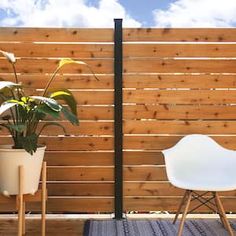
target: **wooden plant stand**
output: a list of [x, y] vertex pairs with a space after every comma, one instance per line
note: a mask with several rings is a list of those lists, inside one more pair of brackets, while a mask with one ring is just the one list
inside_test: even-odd
[[45, 229], [46, 223], [45, 225], [46, 215], [46, 201], [47, 197], [46, 180], [46, 162], [43, 162], [42, 169], [42, 186], [34, 195], [28, 194], [23, 194], [24, 172], [24, 168], [23, 166], [19, 166], [19, 194], [17, 195], [9, 195], [11, 196], [0, 195], [0, 202], [3, 203], [11, 203], [15, 200], [16, 208], [18, 211], [18, 236], [20, 236], [25, 235], [26, 231], [25, 224], [25, 206], [27, 202], [41, 202], [41, 236], [45, 236]]

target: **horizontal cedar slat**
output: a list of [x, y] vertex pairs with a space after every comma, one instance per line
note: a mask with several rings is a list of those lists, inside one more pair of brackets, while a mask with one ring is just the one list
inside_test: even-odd
[[47, 180], [50, 181], [113, 181], [113, 167], [49, 167], [47, 171]]
[[220, 74], [216, 75], [207, 75], [203, 74], [199, 75], [180, 75], [174, 74], [166, 75], [160, 74], [154, 75], [150, 74], [140, 75], [141, 74], [134, 75], [130, 75], [126, 74], [124, 77], [124, 88], [141, 88], [139, 89], [146, 88], [194, 88], [198, 89], [221, 88], [236, 88], [236, 75], [224, 75]]
[[[160, 149], [160, 150], [164, 149], [169, 148], [175, 145], [183, 136], [125, 136], [124, 139], [124, 149], [134, 149], [151, 150], [155, 150]], [[236, 136], [222, 136], [216, 135], [218, 136], [210, 136], [218, 143], [226, 148], [232, 149], [236, 150]]]
[[124, 105], [124, 119], [183, 119], [187, 120], [196, 119], [207, 119], [218, 120], [225, 119], [234, 120], [236, 112], [236, 106], [231, 106], [209, 105], [170, 105], [148, 105]]
[[[114, 85], [113, 81], [114, 79], [112, 75], [97, 75], [98, 80], [92, 75], [82, 75], [78, 74], [80, 75], [57, 75], [53, 81], [52, 85], [51, 83], [51, 88], [54, 90], [63, 88], [72, 89], [113, 89]], [[29, 88], [44, 89], [51, 76], [47, 75], [32, 74], [30, 75], [22, 74], [24, 75], [18, 75], [18, 80], [27, 88]], [[3, 74], [5, 75], [0, 75], [0, 80], [11, 81], [15, 82], [15, 79], [13, 74]]]
[[[111, 197], [98, 198], [92, 197], [79, 197], [75, 198], [67, 197], [48, 197], [47, 202], [47, 213], [72, 213], [91, 212], [91, 213], [103, 211], [101, 212], [113, 212], [113, 203], [114, 199]], [[32, 212], [36, 212], [40, 213], [41, 211], [41, 204], [39, 203], [29, 203], [27, 204], [26, 205], [26, 210]], [[14, 203], [10, 204], [11, 203], [0, 204], [0, 212], [3, 212], [16, 211], [15, 206], [15, 200]]]
[[[47, 212], [64, 213], [95, 212], [114, 212], [113, 203], [114, 199], [111, 197], [102, 198], [86, 197], [79, 197], [75, 198], [67, 197], [49, 197], [47, 203]], [[139, 210], [140, 211], [158, 211], [160, 210], [165, 211], [176, 212], [178, 206], [180, 202], [181, 198], [177, 197], [164, 197], [166, 198], [158, 197], [154, 197], [150, 198], [142, 197], [137, 198], [127, 197], [124, 202], [124, 210], [127, 211]], [[227, 198], [221, 198], [226, 212], [232, 212], [236, 211], [236, 198]], [[28, 203], [27, 206], [27, 211], [40, 211], [40, 203]], [[0, 204], [0, 211], [15, 211], [14, 204]], [[209, 212], [209, 209], [201, 208], [198, 212]], [[195, 204], [193, 202], [192, 206], [193, 208]]]
[[[134, 209], [137, 211], [163, 211], [176, 212], [182, 198], [178, 197], [126, 197], [124, 203], [124, 210], [129, 211], [133, 211]], [[236, 210], [236, 198], [232, 198], [231, 197], [227, 198], [221, 198], [224, 208], [226, 212], [235, 212]], [[213, 212], [206, 207], [201, 207], [195, 212], [209, 212]], [[195, 201], [191, 203], [191, 209], [195, 207], [199, 202]]]
[[85, 44], [87, 43], [79, 44], [69, 44], [71, 43], [63, 44], [53, 43], [47, 44], [43, 43], [15, 43], [17, 44], [1, 43], [0, 41], [0, 48], [5, 51], [14, 53], [18, 57], [54, 57], [87, 58], [113, 58], [113, 44]]
[[[46, 151], [45, 158], [48, 166], [110, 166], [114, 165], [114, 152], [90, 151]], [[131, 151], [123, 151], [124, 159], [124, 165], [164, 165], [163, 154], [157, 151], [153, 152], [151, 151], [147, 152], [143, 151], [139, 152]]]
[[[113, 196], [114, 192], [114, 183], [90, 183], [84, 182], [86, 183], [48, 183], [47, 186], [49, 196]], [[171, 184], [167, 182], [155, 182], [151, 181], [147, 182], [136, 182], [124, 181], [124, 196], [181, 196], [184, 194], [184, 190], [175, 187]], [[219, 195], [222, 196], [227, 196], [236, 197], [236, 191], [228, 191], [226, 192], [220, 192]]]
[[[39, 139], [39, 143], [46, 146], [48, 151], [66, 151], [64, 150], [73, 151], [102, 150], [112, 150], [113, 148], [113, 137], [61, 137], [51, 137], [47, 136], [49, 137], [42, 137]], [[1, 137], [0, 140], [0, 145], [4, 145], [13, 143], [10, 137]]]
[[[135, 59], [124, 59], [124, 73], [235, 73], [236, 71], [235, 64], [235, 60], [225, 60], [221, 59], [217, 60], [204, 59], [190, 59], [192, 60], [186, 59], [154, 59], [156, 58], [150, 59], [145, 58], [141, 59]], [[93, 68], [97, 70], [96, 66]]]
[[135, 43], [135, 44], [123, 44], [124, 57], [235, 57], [236, 51], [236, 44], [173, 44], [140, 44]]
[[236, 42], [236, 35], [235, 37], [236, 29], [234, 28], [178, 28], [125, 28], [123, 31], [123, 38], [124, 42], [137, 41], [151, 41], [149, 42], [157, 41], [164, 42], [168, 41], [173, 42], [203, 42]]
[[[73, 125], [70, 123], [66, 121], [59, 121], [57, 123], [63, 126], [66, 132], [66, 135], [113, 135], [113, 126], [114, 126], [113, 122], [108, 122], [88, 121], [81, 121], [79, 125], [80, 126]], [[55, 136], [62, 135], [65, 133], [64, 132], [61, 127], [59, 127], [54, 125], [50, 125], [52, 126], [48, 126], [44, 129], [43, 130], [41, 134], [44, 135]], [[8, 130], [5, 128], [0, 127], [1, 135], [4, 135], [9, 134]], [[49, 125], [50, 121], [46, 122], [41, 122], [39, 125], [38, 130], [42, 130], [40, 129], [47, 123]]]
[[[18, 73], [26, 74], [35, 73], [41, 74], [48, 73], [53, 73], [57, 67], [58, 65], [59, 60], [57, 59], [38, 59], [26, 58], [24, 59], [18, 59], [16, 63], [16, 69]], [[85, 62], [90, 66], [94, 73], [111, 74], [113, 73], [113, 60], [111, 59], [84, 59], [83, 62]], [[79, 74], [86, 73], [84, 74], [89, 74], [93, 73], [88, 69], [88, 67], [84, 65], [75, 64], [71, 64], [63, 67], [60, 71], [60, 73], [64, 73], [64, 74], [68, 73], [73, 74]], [[4, 59], [0, 59], [0, 73], [12, 73], [12, 67], [10, 63]]]
[[[79, 120], [82, 121], [99, 121], [104, 120], [113, 121], [114, 117], [114, 108], [111, 104], [109, 105], [100, 105], [98, 104], [94, 105], [90, 104], [86, 105], [79, 104], [77, 107], [78, 115]], [[52, 120], [52, 118], [51, 117], [47, 117], [47, 120]], [[5, 112], [5, 115], [10, 114], [10, 112]], [[109, 99], [107, 95], [105, 99]], [[96, 99], [93, 99], [94, 102], [96, 102]], [[85, 99], [84, 102], [86, 101]], [[80, 98], [79, 99], [80, 101]], [[63, 117], [62, 118], [63, 120]]]
[[80, 120], [113, 120], [114, 118], [114, 108], [111, 106], [93, 106], [87, 105], [89, 106], [83, 106], [79, 105], [78, 110], [78, 116]]
[[113, 29], [83, 28], [27, 28], [1, 27], [0, 32], [0, 41], [10, 42], [14, 41], [29, 42], [113, 42]]
[[84, 182], [86, 183], [47, 183], [48, 195], [51, 196], [113, 196], [114, 194], [114, 184], [112, 183], [88, 183]]
[[176, 120], [170, 121], [145, 121], [129, 120], [125, 120], [124, 123], [124, 133], [129, 134], [190, 134], [194, 133], [205, 134], [236, 134], [236, 121], [174, 121]]
[[[48, 181], [113, 181], [114, 179], [113, 177], [114, 167], [48, 167]], [[124, 180], [135, 181], [152, 181], [156, 180], [160, 181], [167, 180], [165, 168], [166, 167], [160, 166], [140, 167], [130, 166], [128, 167], [124, 167]]]
[[[124, 195], [127, 196], [157, 196], [155, 197], [162, 196], [183, 196], [184, 192], [184, 190], [175, 187], [171, 184], [168, 182], [154, 182], [151, 181], [147, 182], [124, 182]], [[228, 196], [235, 197], [236, 195], [236, 191], [228, 191], [226, 192], [219, 192], [220, 197], [221, 196]], [[201, 193], [203, 192], [198, 192]]]
[[124, 103], [141, 103], [150, 104], [154, 103], [169, 104], [222, 104], [227, 104], [236, 103], [236, 90], [196, 90], [141, 90], [128, 90], [124, 92]]
[[159, 151], [147, 151], [141, 150], [143, 151], [124, 151], [123, 154], [123, 159], [124, 165], [163, 165], [164, 163], [164, 159], [162, 153]]
[[112, 152], [84, 151], [46, 151], [45, 155], [45, 159], [47, 163], [48, 166], [112, 166], [114, 161], [113, 159], [114, 157], [114, 153]]

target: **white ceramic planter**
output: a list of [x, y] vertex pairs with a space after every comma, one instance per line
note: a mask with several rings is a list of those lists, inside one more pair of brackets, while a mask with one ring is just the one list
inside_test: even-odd
[[42, 165], [45, 149], [47, 147], [39, 147], [36, 152], [32, 156], [23, 149], [13, 149], [9, 146], [0, 146], [0, 192], [5, 195], [14, 195], [18, 194], [19, 190], [19, 166], [23, 165], [24, 169], [23, 194], [34, 194], [38, 189]]

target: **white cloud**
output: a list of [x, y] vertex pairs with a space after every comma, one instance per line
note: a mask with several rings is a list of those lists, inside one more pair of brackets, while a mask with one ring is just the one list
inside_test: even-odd
[[155, 27], [230, 27], [235, 26], [236, 22], [236, 0], [178, 0], [170, 4], [168, 10], [157, 10], [159, 9], [153, 11], [155, 23]]
[[113, 27], [113, 18], [123, 18], [123, 23], [124, 27], [140, 27], [141, 23], [137, 21], [128, 15], [124, 7], [116, 0], [99, 0], [97, 7], [91, 5], [85, 0], [0, 0], [0, 9], [7, 12], [7, 16], [0, 21], [0, 26], [13, 26], [36, 27]]

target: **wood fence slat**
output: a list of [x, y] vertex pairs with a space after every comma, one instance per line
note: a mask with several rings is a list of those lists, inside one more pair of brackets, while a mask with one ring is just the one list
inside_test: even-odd
[[[101, 151], [46, 151], [45, 158], [48, 166], [114, 166], [114, 152], [112, 151], [107, 152]], [[162, 153], [157, 151], [139, 151], [141, 152], [133, 151], [124, 151], [124, 165], [163, 165], [164, 161]]]
[[[113, 181], [114, 179], [113, 175], [114, 167], [105, 167], [99, 166], [101, 167], [48, 167], [48, 181]], [[163, 181], [167, 180], [165, 168], [162, 166], [139, 167], [134, 166], [124, 167], [124, 179], [130, 181]]]
[[163, 165], [164, 163], [164, 159], [162, 153], [159, 151], [147, 151], [141, 150], [143, 151], [124, 151], [123, 154], [124, 161], [124, 165]]
[[46, 151], [45, 156], [45, 161], [47, 161], [47, 165], [50, 166], [112, 166], [114, 161], [113, 159], [114, 153], [111, 151], [107, 152], [99, 151]]
[[26, 28], [2, 27], [0, 30], [0, 41], [5, 42], [14, 42], [18, 41], [23, 42], [113, 42], [113, 29], [85, 28]]
[[[79, 125], [79, 126], [72, 125], [72, 124], [66, 121], [59, 121], [58, 123], [64, 127], [66, 132], [66, 135], [113, 135], [113, 126], [114, 126], [113, 122], [108, 122], [88, 121], [81, 121]], [[56, 127], [54, 125], [50, 126], [49, 126], [43, 130], [41, 134], [43, 135], [56, 136], [64, 134], [64, 132], [61, 127]], [[9, 134], [8, 130], [5, 128], [0, 127], [1, 133], [1, 135], [5, 135]], [[41, 122], [39, 125], [38, 130], [42, 130], [41, 129], [45, 123], [49, 124], [51, 122], [49, 121], [45, 122]]]
[[[87, 151], [104, 150], [113, 150], [113, 142], [114, 138], [112, 137], [80, 137], [67, 137], [63, 136], [59, 137], [52, 137], [48, 136], [46, 137], [41, 137], [39, 141], [40, 144], [45, 145], [46, 145], [48, 151]], [[7, 137], [1, 137], [0, 145], [4, 145], [12, 143], [12, 142], [11, 138]]]
[[79, 105], [78, 110], [78, 116], [80, 120], [113, 120], [114, 118], [114, 108], [111, 106], [90, 106], [92, 105], [83, 106]]
[[112, 183], [90, 183], [86, 182], [84, 183], [49, 183], [47, 184], [48, 194], [50, 196], [111, 196], [111, 198], [114, 194], [114, 184]]
[[173, 57], [177, 58], [180, 57], [235, 57], [236, 51], [236, 45], [234, 44], [177, 44], [141, 44], [135, 43], [133, 44], [124, 44], [124, 57], [153, 57], [151, 58], [158, 57]]
[[[98, 80], [92, 75], [82, 75], [78, 74], [80, 75], [57, 75], [54, 80], [52, 84], [52, 88], [55, 89], [67, 88], [68, 89], [112, 89], [114, 88], [113, 77], [112, 75], [97, 75]], [[19, 76], [18, 74], [18, 80], [27, 88], [44, 89], [47, 83], [51, 77], [50, 75], [35, 74], [31, 75], [24, 74], [20, 74]], [[0, 75], [0, 80], [10, 81], [15, 82], [15, 78], [13, 74], [3, 74], [5, 75]]]
[[[129, 211], [133, 211], [134, 209], [137, 211], [163, 211], [176, 212], [179, 204], [180, 204], [181, 198], [179, 197], [130, 197], [126, 197], [124, 203], [124, 210]], [[221, 199], [224, 206], [226, 212], [235, 212], [236, 210], [236, 198], [232, 198], [230, 197], [228, 198], [223, 198]], [[206, 207], [202, 207], [197, 210], [197, 212], [202, 213], [209, 213], [209, 208]], [[191, 205], [192, 209], [197, 204], [199, 204], [198, 202], [194, 201]]]
[[114, 180], [113, 173], [113, 167], [49, 167], [47, 171], [48, 177], [47, 176], [48, 181], [112, 181]]
[[182, 119], [186, 120], [197, 119], [206, 119], [219, 120], [224, 119], [235, 120], [236, 106], [232, 105], [233, 106], [207, 105], [202, 106], [200, 105], [152, 105], [145, 104], [141, 105], [124, 105], [124, 119]]
[[[27, 74], [35, 73], [39, 74], [52, 73], [54, 72], [58, 64], [59, 60], [57, 59], [48, 59], [27, 58], [23, 59], [18, 59], [16, 63], [16, 69], [18, 73]], [[113, 72], [113, 60], [111, 59], [84, 59], [83, 62], [85, 62], [90, 66], [94, 73], [108, 74], [112, 74]], [[92, 73], [88, 68], [88, 67], [84, 65], [75, 64], [71, 64], [66, 66], [64, 66], [62, 70], [61, 68], [61, 73], [78, 74], [76, 75], [84, 73], [87, 74], [92, 74]], [[12, 67], [10, 63], [4, 59], [0, 59], [0, 73], [12, 73]]]
[[[151, 150], [158, 150], [156, 149], [162, 150], [173, 146], [184, 136], [125, 136], [124, 139], [124, 149], [130, 149]], [[236, 136], [222, 136], [216, 135], [218, 136], [210, 136], [218, 143], [226, 148], [231, 149], [236, 149]]]
[[205, 134], [236, 134], [236, 121], [175, 121], [177, 120], [169, 121], [153, 121], [155, 120], [150, 121], [128, 120], [124, 120], [124, 133], [127, 134], [190, 134], [194, 133]]
[[87, 58], [113, 58], [113, 44], [89, 44], [85, 43], [79, 44], [74, 44], [66, 43], [68, 44], [51, 43], [47, 44], [43, 43], [14, 43], [16, 44], [2, 43], [0, 41], [0, 48], [5, 51], [14, 53], [18, 57], [52, 57]]
[[[184, 190], [179, 188], [174, 187], [173, 185], [168, 182], [156, 182], [152, 181], [144, 182], [133, 182], [129, 181], [124, 183], [124, 195], [127, 196], [156, 196], [156, 197], [160, 196], [164, 197], [165, 196], [179, 196], [179, 197], [183, 196], [184, 192]], [[236, 191], [229, 191], [225, 192], [219, 192], [220, 196], [235, 197], [236, 197]]]
[[124, 88], [141, 88], [139, 89], [147, 88], [192, 88], [199, 89], [222, 88], [236, 88], [236, 75], [225, 75], [221, 74], [215, 75], [207, 75], [203, 74], [199, 75], [182, 75], [172, 74], [168, 75], [158, 74], [157, 75], [147, 74], [143, 75], [139, 74], [132, 75], [126, 74], [124, 77]]
[[161, 29], [155, 28], [125, 28], [123, 31], [123, 38], [124, 42], [128, 42], [132, 41], [135, 42], [137, 41], [144, 42], [146, 41], [151, 42], [155, 41], [160, 42], [179, 42], [177, 41], [184, 42], [236, 42], [236, 37], [235, 35], [236, 29], [228, 28], [171, 28], [165, 28]]
[[[235, 73], [236, 71], [235, 64], [235, 60], [228, 60], [220, 59], [218, 60], [202, 59], [158, 59], [154, 58], [150, 59], [145, 58], [139, 59], [135, 59], [124, 59], [124, 73]], [[96, 65], [92, 67], [97, 71]], [[106, 66], [104, 63], [103, 67], [105, 68]]]
[[124, 103], [130, 103], [153, 104], [157, 103], [164, 104], [229, 104], [236, 103], [236, 90], [180, 90], [125, 90], [124, 93]]

